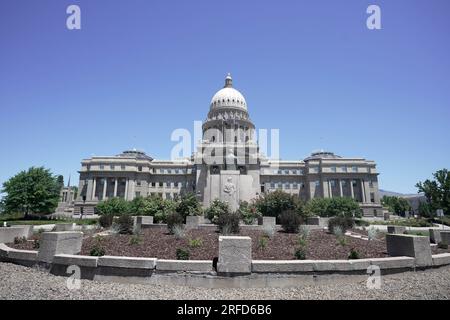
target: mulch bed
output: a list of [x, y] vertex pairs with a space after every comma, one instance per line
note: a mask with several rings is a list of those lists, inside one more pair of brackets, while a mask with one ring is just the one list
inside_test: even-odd
[[[142, 231], [140, 244], [130, 244], [131, 235], [114, 235], [102, 237], [101, 245], [105, 250], [107, 255], [141, 257], [154, 257], [162, 259], [176, 259], [176, 252], [177, 248], [189, 249], [191, 260], [210, 260], [218, 256], [218, 233], [210, 230], [191, 230], [186, 232], [185, 238], [178, 239], [167, 233], [167, 229], [146, 229]], [[321, 230], [312, 230], [308, 236], [307, 245], [306, 259], [328, 260], [337, 259], [347, 259], [352, 248], [360, 253], [360, 258], [386, 257], [386, 245], [384, 241], [367, 241], [346, 236], [346, 244], [339, 243], [335, 236]], [[259, 245], [263, 236], [262, 231], [244, 230], [239, 235], [252, 237], [252, 258], [264, 260], [290, 260], [295, 259], [294, 253], [298, 245], [298, 235], [278, 232], [269, 240], [264, 248]], [[97, 244], [97, 240], [93, 237], [84, 240], [81, 254], [89, 255], [92, 248]], [[193, 248], [189, 246], [189, 239], [201, 239], [201, 247]]]

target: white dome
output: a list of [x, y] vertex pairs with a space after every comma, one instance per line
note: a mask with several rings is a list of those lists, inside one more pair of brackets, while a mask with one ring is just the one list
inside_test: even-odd
[[232, 79], [229, 73], [226, 79], [225, 87], [216, 93], [211, 100], [211, 109], [225, 107], [233, 107], [242, 109], [247, 110], [247, 105], [244, 96], [237, 90], [232, 87]]

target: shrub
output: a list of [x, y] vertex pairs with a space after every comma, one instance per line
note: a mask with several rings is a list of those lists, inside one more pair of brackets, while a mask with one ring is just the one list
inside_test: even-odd
[[223, 234], [235, 234], [239, 233], [240, 229], [239, 224], [240, 220], [240, 216], [239, 213], [223, 213], [217, 218], [217, 223], [219, 231]]
[[116, 198], [112, 198], [102, 201], [96, 205], [96, 210], [99, 215], [111, 214], [112, 215], [121, 215], [129, 213], [130, 209], [129, 202], [122, 198], [114, 197]]
[[341, 238], [342, 237], [344, 233], [342, 227], [339, 225], [337, 225], [333, 227], [333, 231], [332, 232], [337, 238]]
[[284, 231], [288, 233], [296, 233], [299, 231], [299, 227], [302, 221], [302, 219], [299, 214], [295, 211], [291, 210], [290, 210], [283, 212], [280, 216], [280, 223]]
[[193, 248], [197, 248], [202, 246], [202, 239], [200, 238], [196, 238], [198, 239], [190, 239], [189, 242], [189, 247]]
[[230, 211], [229, 207], [227, 203], [218, 199], [215, 199], [211, 204], [205, 211], [205, 216], [212, 222], [217, 224], [219, 217], [219, 216], [224, 215], [229, 213]]
[[294, 255], [297, 260], [305, 260], [306, 258], [306, 249], [302, 247], [298, 248], [297, 248]]
[[176, 253], [177, 260], [189, 260], [190, 254], [190, 252], [188, 250], [180, 248], [177, 248]]
[[27, 241], [26, 237], [22, 236], [24, 237], [15, 237], [14, 240], [14, 244], [19, 244], [26, 243]]
[[200, 203], [194, 193], [186, 193], [181, 196], [181, 198], [176, 207], [176, 212], [178, 212], [184, 218], [186, 218], [186, 216], [199, 216], [203, 214], [203, 211]]
[[268, 242], [268, 238], [264, 236], [258, 238], [258, 249], [263, 250], [267, 247]]
[[134, 235], [132, 235], [129, 242], [130, 245], [137, 245], [141, 243], [142, 241], [142, 237], [140, 235], [136, 234]]
[[177, 225], [179, 227], [183, 225], [184, 220], [182, 216], [178, 213], [177, 212], [173, 212], [168, 215], [167, 216], [167, 226], [170, 234], [174, 234], [174, 229]]
[[338, 216], [339, 217], [334, 217], [329, 219], [328, 226], [328, 230], [332, 233], [334, 233], [334, 229], [337, 225], [340, 227], [343, 233], [344, 233], [349, 229], [353, 228], [354, 224], [354, 219], [350, 217], [346, 217]]
[[172, 229], [172, 233], [175, 237], [177, 240], [184, 239], [185, 237], [185, 230], [183, 226], [184, 225], [176, 224], [178, 225], [174, 225]]
[[40, 244], [39, 240], [35, 239], [33, 242], [33, 249], [38, 249], [40, 248]]
[[266, 193], [261, 196], [254, 202], [258, 212], [265, 216], [277, 217], [285, 211], [290, 210], [296, 210], [299, 202], [298, 197], [289, 194], [281, 190], [277, 190], [273, 192]]
[[260, 217], [261, 217], [261, 213], [258, 210], [256, 206], [245, 201], [241, 201], [239, 207], [239, 213], [241, 216], [241, 218], [246, 225], [250, 225], [253, 224], [254, 220]]
[[310, 229], [308, 227], [301, 225], [298, 232], [300, 237], [305, 238], [303, 239], [307, 239], [307, 237], [308, 237], [310, 233]]
[[103, 240], [100, 236], [96, 236], [94, 246], [91, 248], [90, 253], [91, 256], [104, 256], [106, 253], [106, 251], [103, 245]]
[[117, 218], [118, 233], [121, 234], [133, 234], [133, 226], [134, 224], [133, 219], [130, 215], [126, 214], [119, 216], [118, 220]]
[[101, 227], [107, 229], [105, 228], [110, 228], [112, 225], [114, 217], [113, 214], [105, 214], [99, 217], [99, 223]]
[[347, 245], [347, 238], [345, 236], [341, 236], [339, 237], [338, 238], [338, 242], [342, 247], [343, 245], [343, 247]]
[[333, 217], [337, 216], [354, 217], [362, 217], [362, 211], [357, 202], [353, 199], [344, 197], [345, 198], [315, 198], [308, 201], [304, 207], [304, 211], [309, 215], [317, 215], [323, 217]]
[[348, 259], [360, 259], [360, 255], [358, 251], [353, 248], [352, 248], [348, 257]]
[[378, 234], [378, 230], [376, 228], [372, 227], [371, 226], [368, 230], [368, 240], [370, 241], [374, 239], [376, 239], [376, 238]]

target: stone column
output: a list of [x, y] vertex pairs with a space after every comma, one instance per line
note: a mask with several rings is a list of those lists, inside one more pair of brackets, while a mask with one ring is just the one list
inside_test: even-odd
[[327, 182], [329, 181], [325, 180], [324, 180], [321, 185], [322, 185], [322, 193], [324, 198], [328, 198], [329, 197], [328, 190], [329, 189], [328, 186]]
[[117, 197], [118, 181], [118, 178], [115, 178], [114, 191], [114, 197]]
[[368, 202], [366, 200], [365, 187], [364, 180], [362, 179], [358, 180], [360, 181], [361, 197], [363, 199], [361, 199], [363, 203], [364, 203]]
[[105, 200], [106, 198], [107, 184], [107, 180], [108, 180], [105, 176], [103, 184], [103, 191], [102, 200]]
[[92, 194], [92, 198], [90, 199], [95, 200], [96, 188], [96, 179], [94, 176], [93, 181], [93, 185]]
[[332, 188], [331, 184], [331, 180], [328, 180], [328, 186], [329, 198], [333, 198]]
[[356, 198], [354, 196], [353, 182], [353, 179], [351, 179], [349, 180], [350, 184], [351, 196], [352, 199]]
[[340, 197], [343, 197], [343, 191], [342, 182], [340, 178], [338, 181], [339, 185]]
[[125, 191], [124, 195], [124, 199], [127, 200], [128, 198], [128, 178], [126, 178]]

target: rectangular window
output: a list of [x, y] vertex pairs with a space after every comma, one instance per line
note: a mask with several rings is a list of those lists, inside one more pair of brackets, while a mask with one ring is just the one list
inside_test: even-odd
[[293, 169], [295, 170], [292, 170], [292, 174], [296, 175], [297, 174], [297, 170]]
[[278, 170], [278, 174], [282, 174], [282, 170]]
[[298, 185], [295, 181], [293, 184], [293, 189], [298, 189]]
[[282, 184], [280, 181], [277, 186], [278, 189], [282, 189]]
[[90, 165], [87, 165], [86, 167], [88, 172], [90, 169]]
[[110, 169], [113, 170], [115, 170], [115, 166], [114, 165], [110, 165]]
[[136, 197], [140, 197], [141, 195], [141, 193], [140, 192], [136, 192], [135, 195]]
[[358, 168], [355, 166], [352, 167], [352, 172], [358, 172]]
[[334, 172], [332, 173], [336, 172], [336, 167], [334, 166], [332, 167], [331, 168], [331, 172]]
[[156, 187], [156, 182], [152, 182], [151, 185], [152, 187]]
[[171, 174], [172, 170], [171, 172], [171, 169], [167, 169], [167, 173], [170, 174]]
[[138, 185], [136, 186], [141, 186], [141, 181], [139, 180], [137, 180], [136, 184]]
[[357, 187], [357, 182], [354, 180], [352, 180], [352, 185], [353, 187]]
[[166, 199], [171, 199], [172, 197], [171, 198], [171, 193], [166, 193]]
[[104, 165], [101, 164], [99, 167], [101, 171], [102, 170], [104, 169]]
[[163, 187], [163, 182], [159, 182], [159, 187]]
[[285, 183], [285, 189], [290, 189], [290, 184], [289, 183]]
[[142, 166], [138, 166], [138, 171], [142, 172], [140, 171], [142, 171]]
[[318, 187], [320, 186], [320, 181], [316, 180], [318, 181], [315, 181], [315, 186]]
[[175, 174], [179, 174], [179, 169], [175, 169]]
[[348, 167], [344, 166], [341, 168], [342, 172], [347, 172], [347, 168]]
[[271, 189], [275, 189], [275, 184], [273, 181], [271, 184], [270, 182], [270, 187]]
[[334, 180], [330, 180], [330, 183], [331, 187], [335, 187], [336, 185], [336, 181]]
[[284, 170], [284, 174], [289, 174], [289, 170]]
[[375, 195], [372, 191], [370, 194], [370, 201], [373, 203], [375, 203]]
[[125, 170], [126, 168], [126, 166], [125, 165], [121, 165], [121, 170]]
[[299, 172], [300, 175], [303, 175], [304, 174], [304, 170], [302, 169], [300, 169]]

